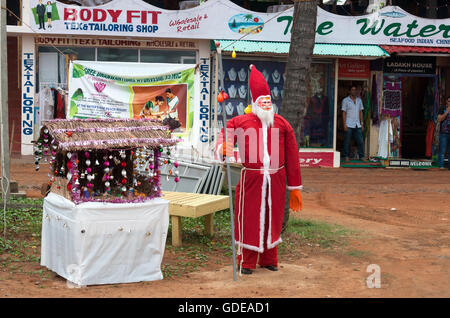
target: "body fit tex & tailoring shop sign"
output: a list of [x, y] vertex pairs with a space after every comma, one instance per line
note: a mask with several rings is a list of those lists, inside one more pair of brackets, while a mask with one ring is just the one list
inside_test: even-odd
[[[246, 40], [290, 42], [293, 23], [293, 7], [281, 13], [265, 13], [249, 11], [228, 0], [210, 0], [188, 10], [165, 10], [138, 0], [132, 1], [132, 5], [124, 9], [124, 1], [114, 0], [99, 7], [84, 7], [63, 4], [59, 2], [51, 2], [51, 23], [41, 8], [37, 10], [38, 0], [30, 0], [33, 14], [31, 14], [31, 26], [40, 33], [56, 34], [147, 36], [157, 36], [163, 38], [218, 39], [239, 39], [246, 33]], [[317, 7], [316, 43], [330, 43], [392, 45], [408, 45], [450, 47], [450, 30], [449, 19], [426, 19], [412, 15], [396, 6], [387, 6], [377, 12], [361, 16], [339, 16]], [[44, 22], [46, 29], [37, 28]]]

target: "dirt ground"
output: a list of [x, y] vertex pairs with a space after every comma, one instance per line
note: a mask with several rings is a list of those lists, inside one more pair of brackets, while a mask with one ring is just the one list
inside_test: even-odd
[[[43, 285], [26, 275], [17, 275], [12, 279], [0, 272], [0, 297], [161, 297], [165, 298], [180, 297], [258, 297], [284, 297], [450, 297], [450, 206], [447, 201], [450, 193], [450, 171], [434, 169], [422, 170], [400, 169], [368, 169], [344, 168], [334, 169], [312, 168], [302, 169], [304, 210], [299, 214], [305, 218], [338, 224], [361, 233], [357, 238], [350, 238], [346, 253], [337, 253], [323, 248], [312, 248], [302, 251], [296, 260], [280, 260], [278, 273], [259, 268], [251, 275], [243, 276], [233, 281], [232, 266], [212, 264], [182, 277], [171, 277], [160, 281], [75, 288], [68, 288], [65, 280], [55, 275]], [[29, 161], [23, 159], [12, 161], [11, 176], [29, 196], [39, 196], [40, 183], [47, 181], [47, 169], [35, 173], [33, 164], [24, 164]], [[368, 288], [366, 280], [373, 272], [367, 268], [375, 263], [381, 271], [380, 288]], [[291, 213], [291, 219], [297, 216]]]

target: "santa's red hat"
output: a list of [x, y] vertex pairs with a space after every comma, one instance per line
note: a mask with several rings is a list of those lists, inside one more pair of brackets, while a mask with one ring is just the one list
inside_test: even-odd
[[250, 65], [251, 73], [250, 72], [249, 83], [249, 87], [251, 92], [253, 104], [255, 104], [259, 98], [264, 97], [271, 97], [270, 90], [270, 89], [263, 75], [260, 71], [258, 71], [254, 65]]

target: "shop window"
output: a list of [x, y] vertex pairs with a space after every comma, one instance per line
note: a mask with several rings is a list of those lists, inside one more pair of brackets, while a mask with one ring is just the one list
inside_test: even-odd
[[155, 50], [140, 50], [140, 62], [145, 63], [164, 63], [185, 64], [196, 64], [196, 51], [189, 51]]
[[6, 5], [7, 3], [7, 9], [11, 11], [12, 12], [7, 11], [7, 25], [20, 25], [18, 18], [22, 17], [21, 16], [21, 11], [20, 6], [21, 8], [20, 2], [16, 0], [7, 0]]
[[[311, 63], [311, 79], [308, 88], [307, 104], [306, 114], [302, 123], [302, 129], [300, 139], [300, 144], [302, 148], [333, 148], [334, 118], [334, 114], [335, 66], [333, 61], [324, 60], [324, 61]], [[224, 79], [224, 90], [229, 95], [229, 99], [224, 103], [227, 120], [238, 115], [242, 115], [247, 105], [251, 104], [251, 95], [248, 87], [249, 65], [254, 64], [258, 70], [262, 73], [268, 83], [271, 94], [274, 111], [279, 114], [281, 110], [282, 104], [285, 69], [286, 64], [285, 62], [230, 59], [223, 59]], [[222, 110], [219, 106], [217, 117], [219, 130], [221, 128], [222, 116]]]
[[75, 55], [77, 60], [81, 60], [94, 61], [95, 59], [95, 48], [72, 47], [58, 47], [56, 48], [48, 46], [40, 46], [39, 48], [39, 52], [61, 52], [64, 54], [73, 54]]
[[97, 60], [100, 61], [123, 62], [138, 62], [138, 49], [132, 49], [112, 48], [98, 48], [97, 51]]
[[316, 62], [311, 64], [310, 77], [310, 82], [308, 86], [307, 107], [305, 116], [303, 121], [300, 145], [307, 148], [333, 148], [334, 118], [334, 105], [335, 77], [334, 64], [331, 60], [330, 62]]
[[[224, 104], [227, 120], [239, 115], [243, 115], [245, 109], [251, 102], [251, 94], [248, 85], [248, 81], [250, 72], [249, 68], [250, 64], [254, 64], [259, 71], [263, 74], [269, 86], [271, 93], [274, 112], [278, 113], [282, 103], [282, 95], [284, 79], [283, 76], [285, 69], [285, 62], [267, 61], [244, 60], [234, 59], [223, 59], [224, 81], [224, 88], [219, 87], [219, 90], [222, 89], [229, 95], [229, 99]], [[217, 115], [219, 127], [221, 129], [222, 115], [222, 110], [220, 106]]]
[[91, 61], [95, 60], [95, 48], [60, 47], [40, 46], [38, 50], [39, 54], [38, 74], [37, 83], [37, 91], [40, 91], [40, 87], [44, 85], [53, 85], [55, 86], [67, 84], [67, 74], [69, 65], [66, 56], [68, 56], [73, 60], [86, 60]]

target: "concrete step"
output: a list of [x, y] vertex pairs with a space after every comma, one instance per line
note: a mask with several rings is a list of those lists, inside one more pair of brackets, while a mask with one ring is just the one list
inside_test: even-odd
[[11, 193], [11, 197], [14, 198], [26, 198], [27, 196], [26, 192], [20, 191], [22, 192], [19, 192]]
[[[10, 183], [9, 190], [11, 194], [19, 193], [19, 186], [17, 181], [10, 181]], [[3, 192], [1, 188], [1, 183], [0, 185], [0, 193], [2, 193]], [[1, 176], [0, 178], [0, 183], [1, 181]]]

